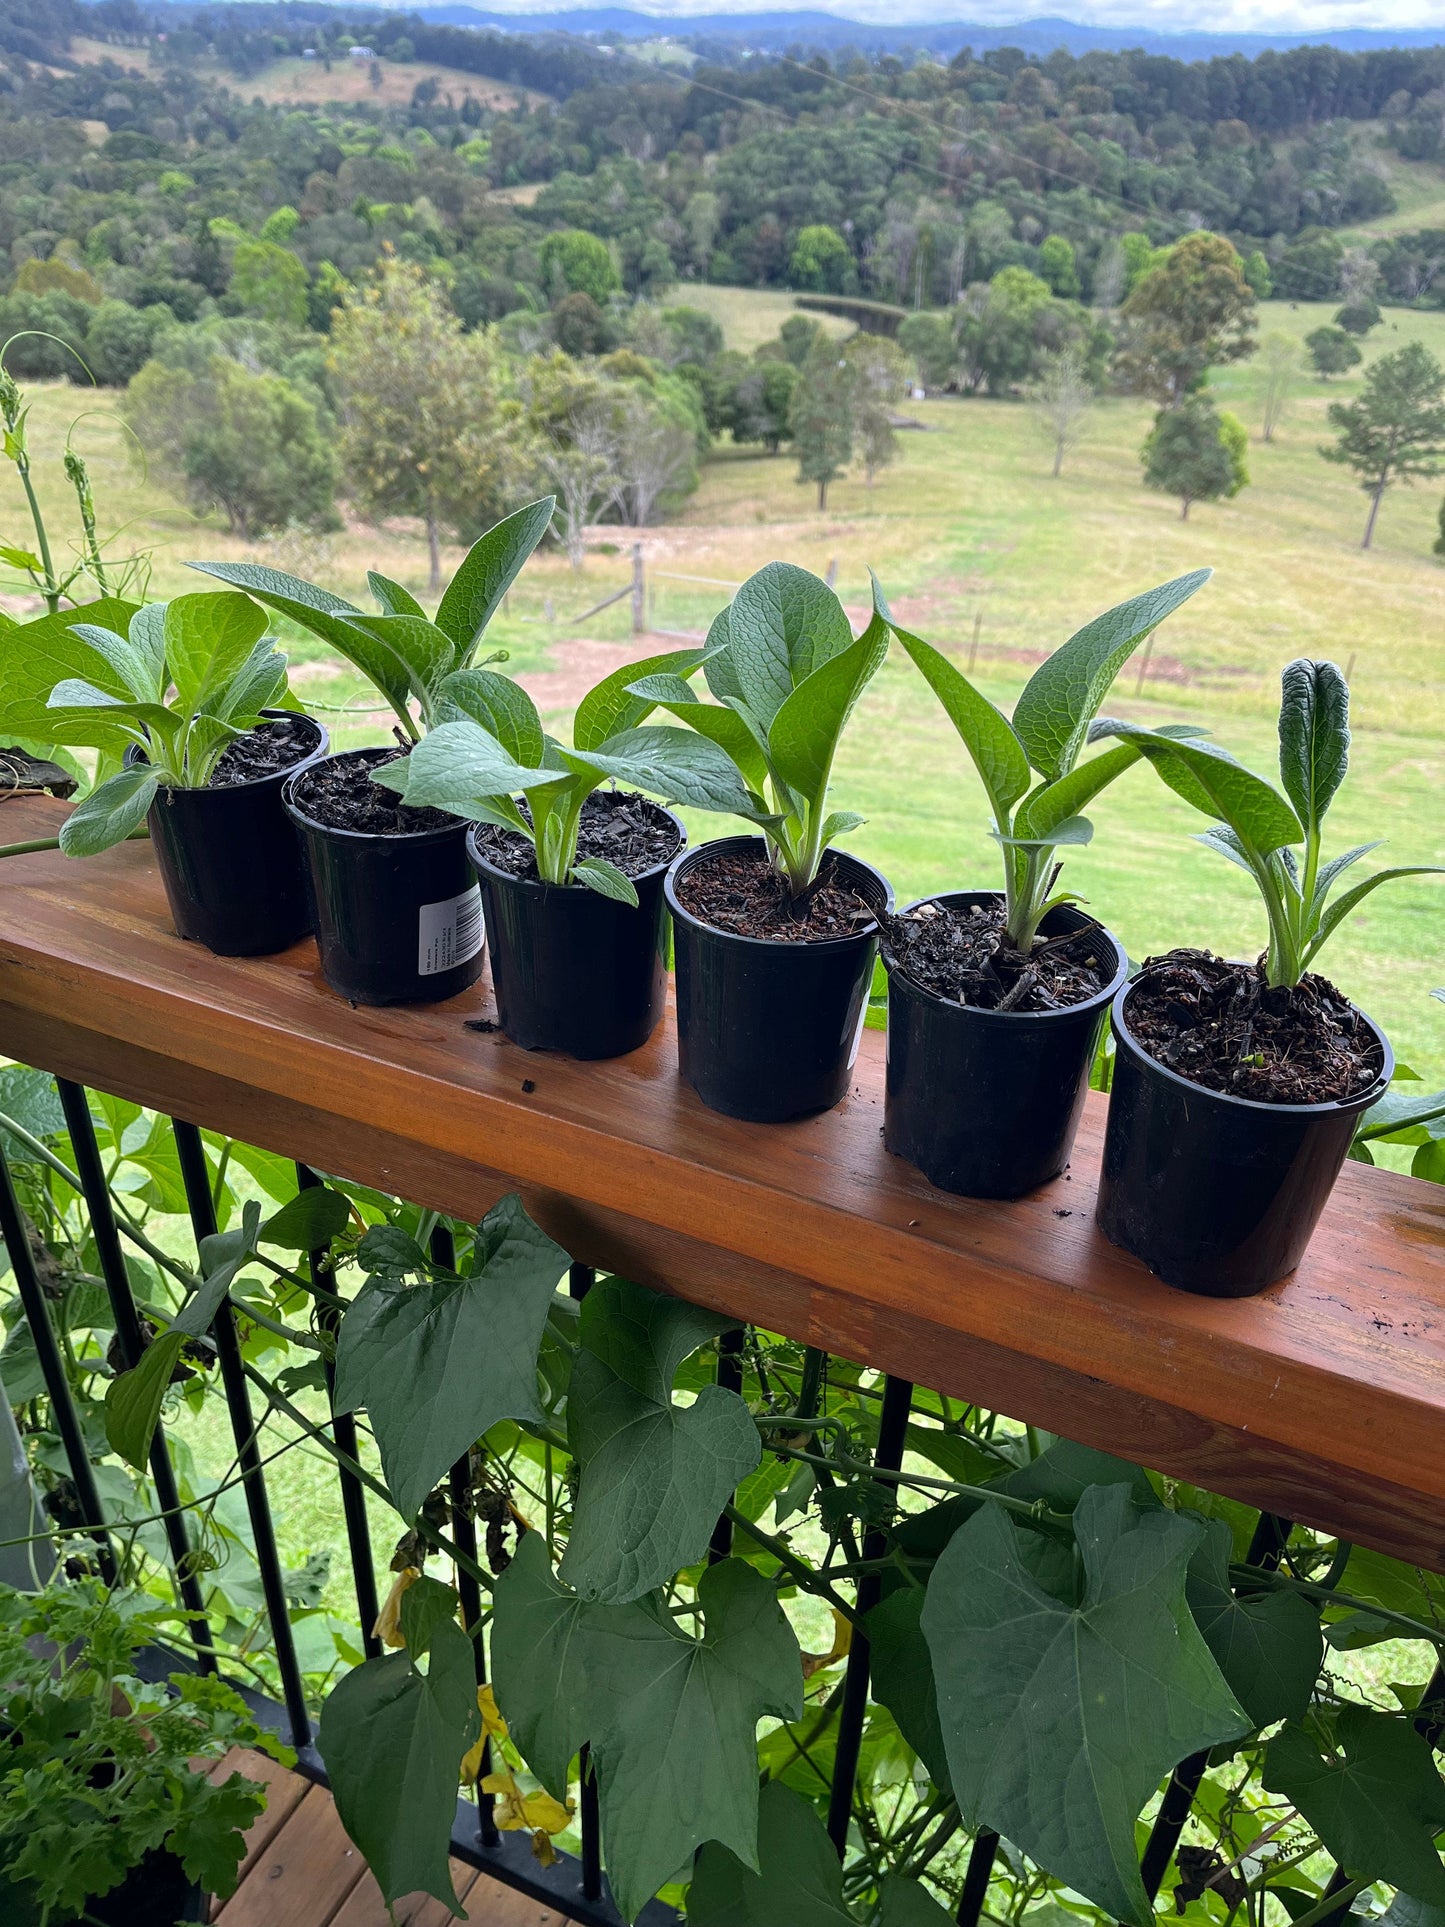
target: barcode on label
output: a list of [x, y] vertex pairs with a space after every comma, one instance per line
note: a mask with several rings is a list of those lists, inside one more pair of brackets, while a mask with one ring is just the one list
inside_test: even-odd
[[455, 898], [420, 906], [419, 918], [418, 973], [424, 976], [440, 973], [465, 963], [479, 953], [483, 942], [481, 901], [479, 885], [474, 885], [470, 890]]

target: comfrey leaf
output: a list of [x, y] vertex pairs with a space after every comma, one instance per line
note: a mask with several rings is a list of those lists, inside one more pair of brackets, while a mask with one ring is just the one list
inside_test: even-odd
[[1282, 673], [1282, 697], [1279, 715], [1279, 750], [1281, 782], [1308, 834], [1317, 834], [1331, 801], [1347, 774], [1350, 739], [1348, 686], [1342, 673], [1333, 663], [1299, 659], [1289, 664]]

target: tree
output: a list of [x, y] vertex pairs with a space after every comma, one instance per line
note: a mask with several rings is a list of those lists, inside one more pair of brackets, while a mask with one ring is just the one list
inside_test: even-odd
[[150, 359], [157, 336], [175, 325], [171, 311], [159, 303], [139, 310], [118, 300], [105, 300], [95, 309], [87, 335], [86, 356], [96, 380], [104, 385], [125, 386]]
[[1315, 330], [1305, 337], [1305, 345], [1319, 378], [1324, 381], [1332, 374], [1345, 373], [1362, 360], [1362, 353], [1355, 341], [1342, 328], [1325, 325]]
[[1048, 285], [1055, 296], [1065, 299], [1078, 299], [1081, 289], [1073, 244], [1063, 235], [1049, 234], [1041, 244], [1039, 252], [1039, 274]]
[[1433, 546], [1433, 553], [1445, 558], [1445, 501], [1442, 501], [1438, 522], [1440, 532]]
[[795, 286], [817, 292], [843, 293], [853, 273], [853, 257], [847, 242], [834, 228], [825, 224], [806, 225], [800, 232], [790, 256], [789, 272]]
[[580, 572], [585, 558], [585, 534], [592, 521], [617, 500], [621, 484], [619, 469], [622, 422], [620, 389], [589, 368], [579, 366], [562, 353], [534, 357], [525, 371], [526, 417], [536, 474], [541, 486], [557, 495], [557, 516], [571, 567]]
[[971, 392], [986, 384], [990, 394], [1005, 394], [1033, 376], [1041, 348], [1039, 325], [1054, 303], [1047, 283], [1020, 266], [1001, 268], [987, 285], [976, 284], [967, 290], [956, 312], [955, 329], [960, 371]]
[[233, 533], [246, 538], [293, 523], [314, 524], [329, 521], [335, 482], [335, 460], [319, 428], [314, 406], [285, 379], [272, 373], [254, 373], [229, 357], [217, 353], [200, 373], [151, 360], [132, 380], [123, 403], [124, 412], [153, 467], [200, 511], [220, 505]]
[[1244, 258], [1242, 270], [1244, 277], [1258, 300], [1268, 300], [1274, 291], [1273, 279], [1267, 258], [1262, 251], [1255, 249]]
[[678, 306], [662, 311], [661, 320], [669, 340], [667, 359], [670, 365], [692, 362], [702, 367], [724, 351], [725, 342], [722, 329], [712, 317], [694, 307]]
[[1060, 474], [1065, 453], [1076, 444], [1082, 433], [1085, 418], [1096, 398], [1085, 367], [1083, 356], [1077, 346], [1071, 345], [1042, 357], [1039, 377], [1031, 396], [1034, 412], [1053, 449], [1053, 476]]
[[1289, 401], [1291, 385], [1300, 367], [1298, 351], [1294, 340], [1286, 334], [1276, 331], [1264, 337], [1260, 344], [1259, 365], [1262, 378], [1262, 440], [1267, 443], [1272, 442], [1275, 429], [1283, 419]]
[[1378, 302], [1369, 294], [1356, 293], [1338, 309], [1334, 317], [1335, 326], [1354, 336], [1363, 337], [1382, 321], [1382, 314]]
[[1192, 502], [1229, 498], [1242, 486], [1237, 455], [1238, 439], [1227, 429], [1207, 395], [1189, 395], [1174, 408], [1161, 408], [1142, 450], [1145, 485], [1180, 498], [1182, 520], [1187, 520]]
[[625, 521], [635, 527], [649, 526], [654, 520], [659, 507], [696, 489], [699, 421], [684, 397], [684, 385], [673, 378], [651, 386], [636, 382], [622, 404], [618, 440], [618, 499]]
[[467, 333], [437, 287], [414, 265], [388, 257], [368, 283], [350, 293], [334, 317], [328, 359], [340, 409], [342, 466], [354, 501], [368, 515], [416, 515], [425, 523], [433, 592], [440, 586], [440, 528], [446, 524], [462, 539], [492, 522], [501, 510], [507, 459], [504, 437], [509, 418], [503, 406], [504, 372], [499, 353], [486, 333]]
[[563, 352], [575, 358], [580, 358], [607, 352], [615, 343], [615, 333], [607, 318], [590, 295], [581, 290], [563, 296], [552, 311], [552, 325], [555, 340]]
[[817, 483], [819, 512], [826, 510], [828, 485], [844, 472], [852, 456], [854, 431], [853, 384], [850, 368], [835, 343], [820, 333], [802, 366], [790, 407], [789, 428], [799, 460], [799, 481]]
[[860, 333], [847, 342], [844, 353], [853, 377], [853, 408], [856, 444], [864, 465], [866, 485], [871, 488], [876, 472], [894, 459], [898, 448], [892, 418], [905, 389], [907, 378], [906, 356], [897, 343], [885, 337]]
[[1380, 504], [1389, 486], [1439, 474], [1445, 459], [1445, 370], [1420, 343], [1413, 343], [1379, 359], [1365, 376], [1362, 391], [1355, 400], [1330, 404], [1329, 421], [1338, 432], [1338, 443], [1320, 448], [1325, 459], [1354, 469], [1370, 501], [1361, 547], [1370, 548]]
[[1340, 292], [1341, 267], [1345, 252], [1343, 244], [1334, 233], [1319, 225], [1302, 229], [1286, 249], [1274, 269], [1274, 291], [1277, 298], [1291, 300], [1324, 301]]
[[304, 265], [297, 256], [271, 239], [247, 239], [236, 244], [228, 291], [246, 311], [272, 321], [299, 327], [307, 324], [309, 279]]
[[1240, 258], [1229, 240], [1206, 232], [1186, 236], [1169, 251], [1166, 261], [1145, 274], [1127, 298], [1121, 311], [1127, 330], [1119, 366], [1132, 387], [1172, 409], [1200, 383], [1209, 367], [1242, 359], [1254, 352], [1255, 294], [1245, 278]]
[[900, 326], [897, 337], [900, 347], [911, 357], [920, 384], [926, 389], [943, 389], [953, 375], [957, 351], [952, 328], [946, 317], [936, 313], [918, 313], [907, 316]]
[[552, 295], [580, 292], [589, 296], [601, 307], [621, 288], [621, 278], [607, 244], [595, 235], [580, 229], [563, 229], [545, 235], [537, 254], [542, 285]]

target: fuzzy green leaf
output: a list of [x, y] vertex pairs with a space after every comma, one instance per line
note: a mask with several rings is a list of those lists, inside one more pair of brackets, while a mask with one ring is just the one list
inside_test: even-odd
[[1325, 1846], [1351, 1874], [1382, 1880], [1433, 1906], [1445, 1906], [1445, 1866], [1433, 1841], [1445, 1828], [1445, 1787], [1429, 1747], [1407, 1720], [1351, 1705], [1338, 1716], [1335, 1737], [1343, 1755], [1332, 1746], [1323, 1756], [1310, 1732], [1297, 1725], [1288, 1726], [1268, 1744], [1263, 1772], [1265, 1790], [1283, 1795], [1295, 1805]]
[[77, 804], [60, 828], [59, 843], [67, 855], [81, 857], [95, 855], [123, 841], [144, 822], [156, 794], [156, 775], [149, 766], [142, 764], [121, 770]]
[[940, 701], [974, 763], [985, 788], [998, 827], [1005, 827], [1012, 805], [1028, 790], [1030, 779], [1029, 762], [1017, 732], [1007, 718], [965, 678], [949, 660], [922, 639], [894, 624], [893, 631]]
[[1154, 629], [1208, 581], [1213, 571], [1201, 568], [1115, 606], [1079, 630], [1034, 672], [1015, 705], [1012, 724], [1035, 770], [1055, 780], [1073, 767], [1092, 722], [1121, 667]]
[[1190, 1617], [1184, 1591], [1186, 1567], [1202, 1536], [1200, 1527], [1174, 1514], [1139, 1510], [1123, 1485], [1087, 1489], [1073, 1514], [1084, 1575], [1083, 1597], [1074, 1605], [1040, 1585], [1024, 1555], [1023, 1534], [1001, 1507], [986, 1504], [955, 1533], [931, 1574], [922, 1620], [933, 1663], [952, 1785], [968, 1823], [994, 1827], [1054, 1875], [1118, 1918], [1147, 1923], [1152, 1915], [1139, 1875], [1134, 1822], [1165, 1774], [1190, 1753], [1239, 1737], [1249, 1726]]
[[616, 669], [584, 695], [577, 708], [573, 725], [573, 746], [580, 751], [598, 750], [610, 739], [641, 724], [655, 705], [651, 699], [636, 692], [631, 685], [655, 675], [683, 676], [701, 664], [705, 652], [701, 648], [663, 653], [638, 660]]
[[636, 907], [640, 901], [635, 886], [623, 871], [600, 857], [579, 858], [572, 866], [571, 880], [578, 882], [608, 898]]
[[772, 718], [768, 738], [771, 763], [783, 780], [818, 808], [826, 792], [841, 734], [860, 696], [886, 656], [890, 635], [888, 626], [876, 613], [862, 635], [848, 648], [832, 655], [796, 686]]
[[665, 709], [699, 733], [718, 744], [736, 765], [746, 786], [760, 792], [769, 774], [767, 758], [754, 732], [743, 715], [728, 705], [704, 702], [680, 676], [659, 673], [629, 685], [632, 692]]
[[545, 736], [538, 711], [527, 692], [515, 681], [486, 668], [457, 671], [445, 679], [436, 692], [436, 720], [437, 724], [470, 719], [496, 739], [515, 762], [527, 768], [540, 766], [545, 750]]
[[453, 721], [436, 726], [406, 756], [375, 771], [373, 781], [404, 796], [411, 807], [435, 807], [469, 819], [495, 820], [495, 810], [481, 807], [491, 798], [568, 783], [569, 771], [526, 768], [516, 763], [498, 740], [472, 721]]
[[103, 598], [79, 608], [64, 610], [14, 626], [0, 655], [0, 728], [7, 742], [14, 736], [31, 736], [50, 742], [45, 710], [48, 697], [56, 685], [67, 678], [81, 678], [105, 690], [108, 695], [128, 701], [134, 693], [103, 656], [76, 631], [92, 627], [115, 633], [125, 632], [137, 611], [135, 603], [116, 598]]
[[1299, 659], [1288, 664], [1282, 675], [1282, 697], [1279, 715], [1279, 761], [1282, 784], [1307, 833], [1317, 832], [1347, 772], [1350, 741], [1348, 687], [1335, 663]]
[[486, 531], [472, 546], [445, 591], [436, 614], [436, 626], [446, 633], [454, 646], [453, 667], [461, 669], [470, 661], [489, 623], [514, 580], [546, 534], [555, 509], [555, 497], [547, 496], [525, 505]]
[[1332, 903], [1320, 919], [1317, 931], [1308, 947], [1306, 962], [1310, 961], [1338, 927], [1365, 898], [1383, 883], [1407, 876], [1445, 874], [1445, 867], [1427, 865], [1412, 865], [1386, 868], [1373, 874]]
[[701, 1343], [731, 1328], [729, 1320], [614, 1277], [597, 1283], [583, 1304], [579, 1328], [581, 1348], [573, 1367], [568, 1402], [569, 1445], [582, 1466], [582, 1480], [561, 1577], [584, 1597], [616, 1604], [636, 1599], [702, 1557], [722, 1507], [740, 1480], [756, 1469], [761, 1457], [760, 1437], [739, 1395], [716, 1385], [704, 1386], [689, 1406], [674, 1406], [671, 1391], [679, 1366]]
[[716, 743], [692, 731], [664, 726], [644, 726], [610, 739], [599, 750], [582, 753], [559, 749], [559, 759], [572, 769], [612, 778], [663, 798], [666, 802], [758, 820], [755, 804], [741, 782], [735, 763]]
[[427, 620], [425, 609], [404, 586], [376, 571], [367, 571], [367, 582], [373, 596], [379, 604], [383, 613], [393, 615], [408, 615]]
[[176, 707], [184, 714], [194, 714], [207, 708], [249, 659], [266, 629], [266, 616], [252, 599], [241, 593], [201, 592], [173, 598], [166, 606], [164, 620], [166, 663], [176, 690]]
[[1206, 1523], [1204, 1540], [1191, 1559], [1185, 1590], [1193, 1618], [1230, 1688], [1256, 1728], [1304, 1716], [1324, 1657], [1319, 1612], [1298, 1594], [1275, 1592], [1237, 1598], [1230, 1585], [1229, 1568], [1233, 1536], [1227, 1523], [1217, 1520]]
[[361, 1853], [389, 1903], [413, 1891], [430, 1894], [463, 1919], [447, 1865], [461, 1760], [480, 1728], [471, 1641], [453, 1621], [435, 1626], [425, 1675], [405, 1652], [365, 1661], [341, 1680], [325, 1703], [317, 1738], [341, 1822]]
[[[853, 646], [851, 625], [835, 593], [818, 576], [789, 564], [773, 562], [753, 575], [739, 588], [730, 607], [726, 667], [720, 662], [706, 670], [714, 694], [737, 693], [763, 727], [768, 727], [793, 690], [826, 661]], [[714, 678], [725, 678], [726, 691]]]
[[359, 614], [350, 618], [352, 625], [373, 639], [376, 645], [389, 654], [410, 690], [421, 702], [429, 707], [438, 688], [453, 670], [453, 645], [445, 632], [425, 618], [406, 614], [369, 615]]
[[1303, 840], [1304, 831], [1293, 809], [1274, 788], [1216, 745], [1170, 737], [1118, 724], [1115, 731], [1137, 745], [1169, 787], [1203, 813], [1229, 825], [1244, 846], [1260, 857]]
[[537, 1357], [552, 1295], [570, 1260], [528, 1217], [514, 1193], [503, 1199], [481, 1223], [470, 1275], [438, 1272], [427, 1282], [410, 1287], [384, 1275], [369, 1279], [343, 1316], [338, 1343], [335, 1410], [367, 1409], [377, 1438], [386, 1479], [398, 1511], [408, 1520], [462, 1451], [501, 1419], [538, 1420]]

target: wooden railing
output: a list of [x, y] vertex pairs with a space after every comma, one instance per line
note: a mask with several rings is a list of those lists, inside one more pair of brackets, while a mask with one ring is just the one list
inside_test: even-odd
[[[1445, 1190], [1374, 1168], [1347, 1166], [1305, 1262], [1293, 1278], [1253, 1301], [1211, 1301], [1172, 1291], [1104, 1241], [1092, 1218], [1104, 1100], [1091, 1098], [1070, 1171], [1030, 1198], [1004, 1205], [945, 1197], [881, 1148], [883, 1038], [866, 1033], [850, 1101], [826, 1116], [781, 1128], [740, 1125], [704, 1110], [678, 1077], [671, 1023], [637, 1055], [595, 1066], [521, 1052], [496, 1032], [486, 983], [446, 1005], [352, 1010], [323, 987], [310, 943], [268, 960], [222, 960], [174, 938], [147, 844], [83, 864], [50, 852], [11, 860], [0, 878], [0, 1053], [457, 1216], [474, 1218], [510, 1189], [573, 1256], [931, 1388], [987, 1405], [1286, 1517], [1438, 1570], [1445, 1561]], [[50, 833], [61, 809], [39, 799], [6, 808], [12, 838]]]

